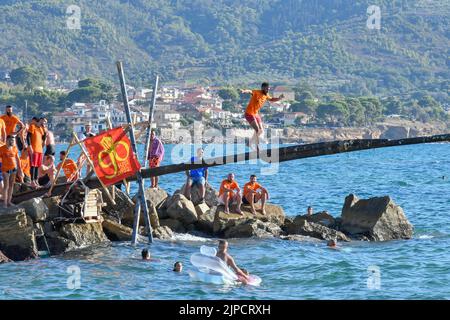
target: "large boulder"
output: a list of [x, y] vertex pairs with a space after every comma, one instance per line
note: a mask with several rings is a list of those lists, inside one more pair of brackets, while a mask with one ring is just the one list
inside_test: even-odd
[[[210, 207], [217, 206], [218, 204], [218, 193], [207, 181], [205, 185], [206, 188], [204, 202]], [[198, 184], [194, 184], [191, 189], [191, 200], [194, 204], [198, 204], [200, 202], [201, 196]]]
[[48, 246], [48, 250], [50, 251], [50, 255], [58, 255], [68, 251], [77, 249], [78, 248], [74, 241], [68, 239], [61, 236], [58, 232], [54, 231], [47, 235], [46, 236], [46, 242]]
[[281, 228], [277, 225], [269, 222], [263, 222], [256, 220], [249, 219], [245, 222], [226, 229], [224, 233], [224, 238], [243, 238], [256, 237], [260, 238], [265, 237], [279, 236], [281, 232]]
[[203, 205], [197, 205], [196, 208], [198, 216], [198, 220], [196, 224], [196, 229], [211, 235], [214, 233], [214, 223], [217, 207], [213, 207], [210, 209], [205, 211], [205, 210], [207, 206], [206, 204], [201, 204]]
[[0, 264], [3, 263], [11, 262], [13, 260], [11, 260], [0, 251]]
[[[249, 220], [258, 220], [262, 222], [267, 222], [272, 223], [278, 226], [282, 226], [284, 224], [285, 216], [283, 209], [281, 207], [271, 204], [266, 204], [266, 214], [262, 215], [258, 210], [256, 216], [252, 214], [249, 206], [241, 205], [241, 210], [244, 215], [240, 215], [230, 212], [230, 214], [225, 214], [223, 206], [219, 206], [216, 211], [213, 226], [213, 233], [218, 236], [220, 236], [229, 228], [245, 223]], [[231, 207], [230, 210], [234, 210]]]
[[186, 229], [180, 221], [174, 219], [170, 219], [162, 219], [160, 220], [160, 224], [161, 226], [170, 228], [173, 232], [181, 233], [185, 233], [186, 231]]
[[153, 229], [153, 233], [152, 234], [154, 238], [157, 238], [161, 240], [168, 240], [172, 239], [173, 235], [173, 233], [171, 229], [167, 226], [160, 226], [158, 227]]
[[105, 190], [102, 189], [102, 197], [106, 204], [102, 209], [105, 213], [111, 216], [119, 219], [120, 220], [124, 220], [123, 223], [128, 225], [129, 223], [133, 224], [134, 210], [135, 205], [131, 198], [125, 193], [116, 187], [112, 186], [108, 188], [111, 195], [114, 187], [115, 193], [115, 206], [106, 194]]
[[350, 241], [350, 239], [343, 233], [314, 222], [309, 222], [302, 217], [304, 216], [298, 216], [293, 222], [288, 224], [285, 229], [288, 234], [295, 234], [300, 235], [307, 236], [320, 239], [327, 240], [335, 239], [341, 241]]
[[328, 213], [327, 211], [322, 211], [324, 212], [319, 212], [315, 214], [309, 215], [311, 216], [305, 215], [298, 216], [294, 219], [298, 220], [303, 219], [309, 222], [311, 222], [319, 224], [330, 228], [334, 228], [335, 224], [335, 218]]
[[183, 195], [179, 193], [175, 193], [171, 198], [167, 200], [166, 207], [166, 211], [169, 218], [177, 220], [181, 222], [185, 226], [189, 225], [193, 223], [197, 222], [198, 218], [195, 207], [194, 207], [193, 203], [189, 200]]
[[59, 217], [60, 213], [60, 209], [59, 205], [61, 200], [61, 197], [57, 196], [53, 197], [51, 197], [43, 198], [43, 200], [48, 209], [48, 218], [51, 219]]
[[28, 216], [32, 219], [33, 222], [37, 222], [44, 221], [46, 220], [49, 214], [49, 210], [42, 198], [34, 198], [27, 200], [17, 205], [18, 208], [23, 208]]
[[117, 222], [111, 219], [106, 218], [102, 223], [103, 230], [108, 239], [112, 241], [130, 241], [132, 238], [132, 234], [133, 230], [132, 229]]
[[[147, 205], [150, 207], [152, 204], [156, 208], [161, 204], [164, 202], [164, 201], [168, 196], [167, 192], [163, 189], [159, 188], [149, 188], [144, 191], [147, 202]], [[135, 195], [132, 200], [135, 204], [137, 201], [137, 195]]]
[[38, 257], [38, 252], [32, 220], [28, 218], [23, 208], [12, 207], [10, 208], [3, 208], [0, 212], [0, 250], [8, 257], [12, 260], [17, 261], [27, 260]]
[[413, 232], [413, 227], [407, 219], [401, 207], [395, 204], [389, 196], [366, 199], [359, 199], [352, 194], [346, 197], [342, 212], [340, 229], [344, 232], [355, 238], [367, 239], [373, 241], [383, 241], [397, 239], [411, 239]]
[[104, 232], [103, 233], [102, 223], [98, 222], [93, 223], [81, 224], [72, 223], [63, 225], [60, 230], [60, 234], [64, 237], [74, 242], [77, 247], [83, 247], [101, 243], [109, 241]]

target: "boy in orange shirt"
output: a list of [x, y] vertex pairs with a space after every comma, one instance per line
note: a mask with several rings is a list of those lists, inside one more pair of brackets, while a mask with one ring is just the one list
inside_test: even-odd
[[44, 126], [45, 118], [41, 118], [36, 124], [31, 124], [28, 130], [29, 132], [29, 150], [31, 158], [31, 178], [32, 180], [31, 185], [34, 187], [39, 187], [38, 181], [38, 172], [39, 168], [42, 164], [43, 160], [43, 146], [45, 131]]
[[12, 206], [13, 205], [11, 201], [14, 187], [14, 183], [16, 178], [16, 172], [19, 176], [23, 176], [20, 164], [20, 160], [18, 154], [18, 150], [15, 144], [15, 137], [11, 135], [7, 136], [6, 144], [0, 147], [0, 157], [2, 161], [2, 174], [4, 182], [3, 195], [4, 207]]
[[[240, 189], [238, 183], [234, 179], [234, 174], [229, 172], [227, 179], [223, 180], [220, 187], [219, 194], [219, 202], [223, 204], [225, 208], [224, 212], [229, 215], [229, 204], [236, 203], [237, 205], [236, 213], [242, 215], [240, 208], [242, 201], [240, 194]], [[236, 190], [236, 192], [233, 191]]]
[[56, 169], [59, 170], [64, 160], [64, 164], [61, 169], [62, 169], [65, 175], [68, 182], [74, 181], [75, 180], [79, 178], [78, 166], [77, 165], [74, 160], [70, 159], [71, 158], [66, 158], [66, 152], [61, 150], [60, 155], [60, 160], [61, 162], [57, 165]]
[[250, 204], [252, 213], [256, 215], [256, 211], [253, 205], [261, 200], [261, 212], [263, 215], [267, 212], [265, 210], [265, 205], [266, 201], [269, 197], [268, 191], [258, 183], [255, 181], [257, 180], [256, 175], [250, 175], [250, 181], [244, 185], [244, 189], [243, 194], [244, 192], [243, 200], [244, 204]]
[[251, 127], [255, 130], [252, 140], [256, 144], [256, 148], [259, 155], [259, 138], [263, 133], [263, 127], [262, 120], [259, 114], [259, 111], [265, 103], [267, 101], [273, 102], [277, 102], [283, 99], [285, 95], [281, 95], [277, 98], [272, 98], [268, 93], [270, 88], [269, 83], [265, 82], [261, 84], [261, 90], [241, 90], [242, 94], [248, 93], [252, 95], [245, 112], [245, 118], [249, 123]]

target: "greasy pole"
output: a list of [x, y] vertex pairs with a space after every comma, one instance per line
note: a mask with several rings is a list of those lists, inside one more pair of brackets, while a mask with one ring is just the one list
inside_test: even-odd
[[[137, 157], [137, 149], [135, 136], [133, 123], [129, 106], [128, 101], [128, 96], [127, 94], [123, 66], [121, 61], [117, 61], [117, 66], [119, 77], [123, 101], [127, 119], [130, 127], [130, 138], [133, 150], [133, 151]], [[149, 243], [153, 243], [153, 239], [148, 210], [147, 203], [145, 196], [143, 179], [140, 170], [136, 174], [136, 179], [138, 183], [139, 188], [137, 197], [141, 207], [143, 211], [145, 222], [148, 232]], [[135, 210], [132, 238], [132, 243], [134, 246], [137, 242], [137, 238], [139, 226], [140, 210]]]

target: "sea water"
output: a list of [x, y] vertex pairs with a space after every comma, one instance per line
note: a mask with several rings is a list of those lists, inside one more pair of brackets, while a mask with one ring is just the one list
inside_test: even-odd
[[[89, 248], [55, 257], [0, 265], [0, 299], [450, 299], [450, 293], [450, 144], [426, 144], [378, 149], [283, 162], [274, 175], [261, 175], [262, 163], [233, 164], [209, 169], [209, 181], [216, 189], [229, 172], [234, 172], [241, 188], [254, 172], [259, 182], [270, 191], [270, 202], [282, 206], [288, 216], [304, 214], [308, 206], [312, 206], [315, 212], [326, 210], [339, 217], [346, 196], [352, 192], [361, 198], [389, 195], [401, 207], [414, 227], [414, 239], [383, 242], [363, 242], [339, 243], [341, 250], [328, 249], [324, 241], [289, 241], [277, 239], [231, 239], [229, 251], [238, 265], [261, 277], [262, 283], [260, 287], [215, 285], [191, 281], [187, 272], [194, 267], [189, 262], [189, 257], [203, 245], [217, 246], [217, 240], [186, 234], [177, 234], [173, 241], [155, 241], [150, 247], [152, 254], [160, 262], [144, 262], [140, 260], [140, 251], [149, 245], [143, 243], [134, 247], [123, 241]], [[180, 188], [185, 180], [184, 172], [160, 177], [160, 186], [171, 193]], [[173, 273], [172, 268], [175, 261], [181, 261], [185, 267], [181, 274]], [[173, 146], [166, 146], [166, 157], [163, 164], [171, 164]]]

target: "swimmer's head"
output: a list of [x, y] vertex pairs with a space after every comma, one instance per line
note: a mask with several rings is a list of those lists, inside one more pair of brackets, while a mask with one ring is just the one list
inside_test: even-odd
[[151, 257], [149, 250], [148, 252], [148, 249], [143, 249], [141, 253], [143, 261], [144, 260], [150, 260], [150, 256]]
[[334, 239], [332, 239], [327, 242], [327, 246], [332, 247], [336, 247], [337, 243], [338, 242]]
[[179, 261], [177, 261], [174, 265], [173, 271], [176, 272], [182, 272], [182, 267], [183, 269], [182, 263]]
[[247, 277], [249, 274], [249, 272], [245, 269], [241, 268], [241, 270]]
[[219, 240], [219, 251], [222, 251], [223, 252], [227, 250], [228, 246], [228, 242], [225, 240]]

